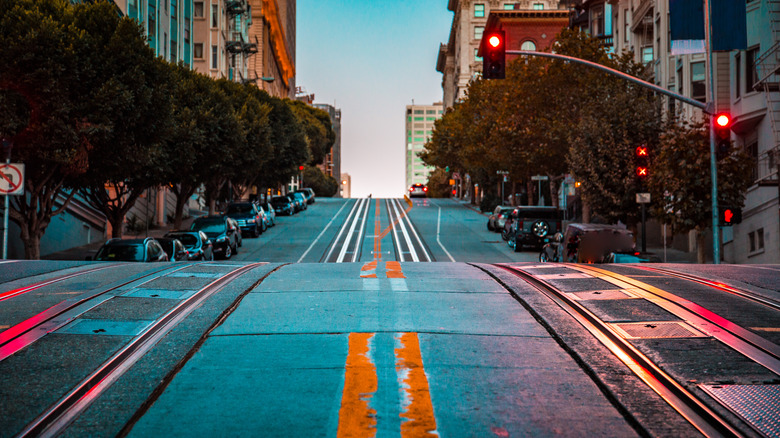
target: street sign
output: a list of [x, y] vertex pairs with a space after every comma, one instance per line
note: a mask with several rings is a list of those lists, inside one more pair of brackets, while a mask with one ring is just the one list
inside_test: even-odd
[[545, 181], [549, 180], [549, 176], [543, 175], [535, 175], [537, 176], [532, 176], [531, 179], [533, 181]]
[[511, 172], [507, 171], [502, 171], [500, 170], [495, 173], [498, 175], [507, 175]]
[[649, 193], [636, 193], [636, 202], [640, 204], [647, 204], [651, 202], [651, 194]]
[[0, 195], [20, 195], [24, 194], [24, 164], [14, 163], [9, 164], [0, 164]]

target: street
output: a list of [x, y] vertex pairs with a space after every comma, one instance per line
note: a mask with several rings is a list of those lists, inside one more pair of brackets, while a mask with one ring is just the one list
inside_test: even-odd
[[305, 212], [282, 219], [258, 239], [245, 238], [237, 256], [227, 262], [142, 264], [50, 261], [8, 261], [0, 269], [0, 436], [150, 436], [164, 433], [171, 436], [648, 436], [779, 436], [777, 401], [780, 393], [780, 284], [777, 266], [619, 265], [538, 264], [536, 251], [516, 253], [485, 226], [487, 218], [461, 203], [445, 199], [399, 200], [354, 200], [320, 199]]

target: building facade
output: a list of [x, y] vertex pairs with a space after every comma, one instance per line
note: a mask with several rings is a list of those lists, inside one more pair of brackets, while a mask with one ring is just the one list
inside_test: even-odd
[[433, 168], [424, 164], [418, 154], [424, 150], [424, 146], [426, 142], [431, 136], [434, 126], [434, 122], [442, 117], [444, 107], [443, 103], [439, 102], [431, 105], [406, 105], [406, 120], [405, 125], [406, 129], [405, 178], [407, 187], [417, 183], [427, 184], [428, 176]]
[[335, 133], [335, 140], [330, 152], [326, 156], [324, 163], [320, 167], [324, 173], [333, 177], [337, 181], [341, 182], [341, 110], [329, 104], [315, 103], [314, 107], [325, 111], [329, 114], [333, 129]]
[[351, 196], [351, 176], [347, 173], [341, 173], [340, 189], [340, 193], [342, 198], [349, 199]]
[[249, 40], [249, 29], [252, 24], [252, 9], [247, 0], [193, 0], [194, 29], [193, 56], [193, 68], [203, 74], [216, 78], [225, 78], [238, 82], [247, 82], [249, 74], [248, 70], [249, 60], [257, 54], [257, 46]]
[[123, 14], [138, 21], [143, 27], [148, 37], [148, 45], [154, 49], [156, 54], [171, 62], [177, 63], [181, 61], [192, 68], [193, 62], [193, 45], [194, 5], [193, 0], [115, 0], [114, 2]]
[[249, 40], [256, 45], [258, 51], [256, 56], [251, 59], [248, 66], [248, 80], [273, 96], [294, 98], [296, 90], [295, 71], [296, 47], [296, 0], [248, 0], [252, 10], [252, 23], [249, 29]]
[[[469, 82], [482, 72], [482, 60], [479, 56], [478, 51], [483, 32], [488, 24], [488, 18], [494, 11], [545, 11], [556, 10], [563, 11], [568, 17], [568, 1], [542, 0], [507, 1], [493, 0], [449, 0], [448, 8], [454, 15], [448, 42], [440, 45], [436, 67], [437, 71], [442, 72], [443, 103], [445, 108], [450, 108], [459, 100], [463, 98]], [[546, 41], [553, 38], [557, 32], [540, 31], [531, 39], [524, 39], [521, 43], [533, 40], [539, 51], [547, 46]], [[506, 47], [510, 49], [520, 49], [520, 47]], [[541, 33], [545, 33], [545, 38], [541, 38]]]

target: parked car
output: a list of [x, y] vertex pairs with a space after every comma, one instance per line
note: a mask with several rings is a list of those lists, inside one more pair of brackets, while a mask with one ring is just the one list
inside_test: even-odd
[[240, 236], [240, 231], [234, 220], [226, 216], [206, 216], [195, 219], [190, 228], [191, 231], [202, 231], [212, 241], [214, 256], [225, 259], [229, 259], [232, 255], [237, 253], [238, 247], [238, 240]]
[[513, 234], [508, 242], [509, 246], [513, 247], [515, 252], [521, 252], [524, 246], [533, 246], [540, 249], [544, 244], [550, 242], [554, 234], [562, 230], [563, 211], [555, 207], [535, 206], [522, 206], [517, 208], [517, 217], [514, 221], [513, 230]]
[[572, 223], [567, 226], [565, 234], [557, 233], [553, 236], [552, 241], [543, 247], [539, 257], [541, 262], [609, 263], [633, 263], [660, 262], [660, 259], [652, 254], [636, 252], [634, 238], [631, 232], [623, 227], [614, 225]]
[[107, 241], [98, 251], [94, 259], [97, 261], [117, 261], [140, 262], [163, 262], [168, 260], [168, 257], [160, 244], [154, 238], [134, 239], [125, 239], [115, 238]]
[[313, 189], [311, 188], [304, 188], [299, 190], [296, 192], [301, 192], [306, 194], [307, 198], [307, 203], [312, 205], [315, 201], [315, 193]]
[[267, 226], [262, 213], [258, 206], [251, 202], [233, 202], [228, 205], [226, 209], [226, 215], [236, 221], [243, 235], [244, 233], [256, 238], [266, 230]]
[[295, 213], [295, 206], [293, 202], [289, 197], [285, 196], [274, 196], [271, 200], [271, 204], [274, 210], [277, 215], [291, 215]]
[[502, 239], [508, 242], [514, 236], [515, 228], [515, 222], [518, 217], [518, 209], [514, 207], [506, 217], [505, 219], [503, 228], [500, 230]]
[[493, 231], [501, 231], [505, 224], [508, 215], [516, 208], [511, 206], [497, 206], [489, 217], [487, 225], [488, 230]]
[[237, 221], [236, 220], [229, 217], [228, 216], [228, 221], [234, 228], [238, 230], [238, 231], [237, 235], [236, 233], [237, 247], [242, 247], [243, 243], [243, 236], [241, 232], [240, 233], [240, 228]]
[[412, 197], [427, 197], [427, 193], [428, 189], [425, 185], [418, 183], [411, 185], [409, 191], [409, 196]]
[[195, 231], [178, 230], [167, 233], [163, 237], [177, 239], [182, 243], [187, 253], [187, 260], [202, 260], [207, 261], [214, 260], [213, 245], [205, 233], [201, 231]]
[[161, 238], [155, 238], [160, 244], [168, 257], [168, 261], [184, 261], [188, 260], [188, 254], [186, 250], [181, 241], [175, 238], [165, 237]]
[[302, 193], [294, 192], [290, 194], [296, 201], [299, 206], [299, 211], [307, 210], [308, 206], [305, 196]]
[[257, 205], [262, 211], [265, 215], [266, 223], [268, 227], [275, 226], [276, 222], [276, 215], [275, 211], [270, 202], [264, 202]]

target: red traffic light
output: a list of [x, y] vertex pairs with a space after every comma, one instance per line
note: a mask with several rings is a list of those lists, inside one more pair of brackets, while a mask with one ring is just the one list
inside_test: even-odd
[[491, 35], [488, 40], [489, 45], [495, 48], [499, 47], [501, 44], [501, 38], [497, 35]]
[[731, 124], [731, 118], [728, 113], [727, 115], [726, 113], [722, 113], [717, 115], [715, 119], [716, 125], [722, 128], [729, 128]]
[[300, 171], [303, 171], [304, 170], [304, 166], [302, 165], [300, 165], [299, 168]]

